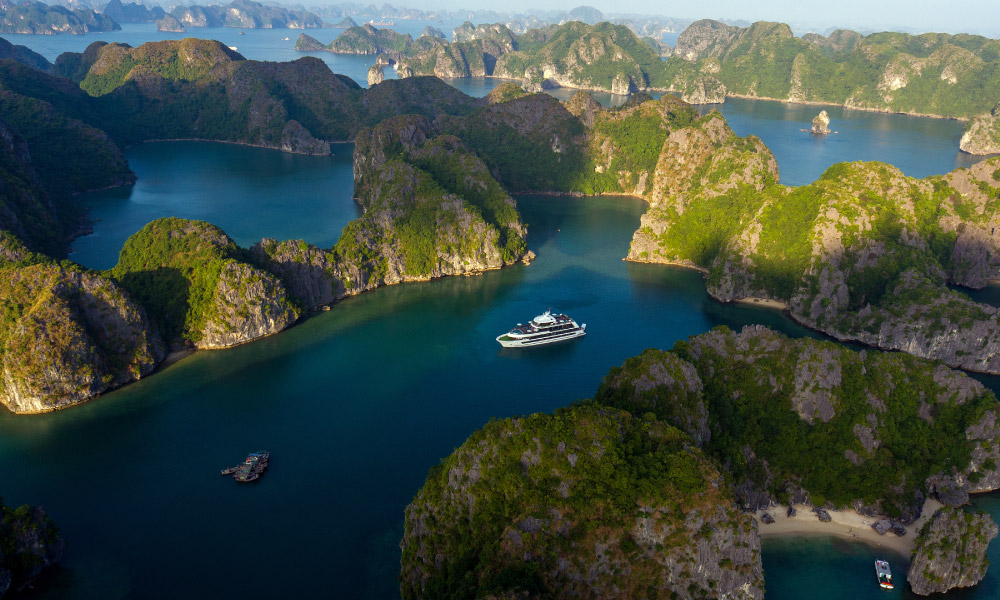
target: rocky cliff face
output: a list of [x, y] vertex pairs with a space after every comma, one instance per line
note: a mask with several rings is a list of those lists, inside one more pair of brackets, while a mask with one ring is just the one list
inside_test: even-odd
[[288, 327], [298, 318], [298, 313], [289, 300], [281, 282], [277, 277], [248, 265], [228, 260], [219, 273], [209, 310], [209, 315], [196, 346], [205, 349], [213, 349], [229, 347], [276, 333]]
[[677, 430], [660, 422], [640, 420], [620, 411], [591, 406], [563, 409], [554, 414], [491, 422], [429, 473], [427, 482], [406, 510], [400, 591], [406, 599], [454, 594], [463, 589], [489, 590], [496, 597], [541, 598], [544, 590], [558, 598], [633, 598], [643, 595], [688, 599], [708, 596], [737, 599], [763, 598], [763, 583], [758, 536], [753, 520], [731, 508], [732, 494], [714, 466]]
[[975, 117], [968, 123], [960, 141], [960, 149], [964, 152], [976, 155], [1000, 154], [1000, 110], [995, 107], [990, 113]]
[[907, 574], [907, 580], [915, 594], [926, 595], [946, 592], [956, 588], [970, 587], [979, 583], [985, 575], [989, 561], [986, 557], [987, 548], [991, 540], [998, 535], [998, 525], [986, 514], [976, 514], [953, 508], [944, 508], [935, 513], [932, 519], [925, 524], [919, 534], [915, 553]]
[[650, 207], [633, 239], [628, 259], [695, 266], [709, 271], [708, 292], [724, 302], [753, 296], [786, 302], [794, 319], [844, 340], [858, 340], [881, 348], [896, 349], [972, 370], [1000, 373], [1000, 341], [996, 309], [972, 301], [963, 293], [945, 288], [946, 281], [979, 288], [996, 278], [1000, 219], [989, 199], [1000, 187], [992, 174], [1000, 168], [998, 161], [988, 161], [943, 176], [918, 180], [906, 177], [889, 165], [856, 163], [832, 166], [818, 182], [797, 189], [775, 185], [777, 172], [764, 146], [734, 138], [720, 117], [705, 117], [701, 126], [671, 133], [655, 177]]
[[0, 502], [0, 574], [0, 597], [4, 597], [6, 591], [17, 592], [30, 587], [32, 583], [43, 570], [52, 565], [60, 559], [65, 549], [65, 542], [59, 535], [56, 527], [50, 520], [42, 508], [26, 505], [16, 508], [5, 507]]
[[276, 276], [243, 261], [242, 252], [222, 230], [204, 222], [167, 218], [153, 221], [126, 241], [118, 264], [111, 272], [151, 313], [153, 319], [170, 342], [189, 344], [201, 348], [222, 348], [248, 342], [284, 329], [298, 318], [298, 312], [288, 298], [284, 287]]
[[184, 25], [172, 15], [165, 15], [164, 17], [156, 21], [157, 31], [168, 32], [182, 33], [186, 32]]
[[[677, 344], [671, 353], [651, 349], [610, 370], [594, 398], [597, 403], [668, 422], [691, 433], [731, 474], [738, 503], [748, 510], [757, 510], [781, 502], [811, 502], [818, 506], [860, 507], [867, 515], [885, 515], [909, 523], [918, 518], [925, 498], [932, 493], [945, 500], [1000, 487], [995, 459], [1000, 433], [995, 424], [1000, 408], [995, 397], [977, 381], [957, 371], [905, 355], [851, 351], [835, 344], [806, 339], [790, 339], [758, 325], [736, 333], [720, 328]], [[893, 477], [884, 477], [888, 457], [908, 457], [893, 464]], [[802, 456], [800, 448], [810, 448], [809, 457]], [[943, 472], [940, 460], [951, 461]], [[964, 438], [949, 432], [965, 430]], [[932, 447], [932, 457], [923, 454]]]
[[301, 306], [310, 311], [332, 303], [346, 293], [345, 285], [336, 277], [337, 266], [332, 251], [321, 249], [300, 240], [280, 242], [266, 238], [249, 249], [256, 263], [279, 278], [283, 283], [290, 297]]
[[367, 81], [369, 86], [373, 86], [381, 83], [384, 79], [384, 73], [383, 68], [379, 65], [375, 65], [370, 67], [367, 74]]
[[2, 270], [3, 303], [6, 307], [5, 327], [2, 336], [2, 378], [0, 382], [0, 401], [13, 412], [28, 413], [51, 411], [81, 402], [148, 374], [165, 355], [164, 345], [147, 319], [145, 311], [116, 284], [97, 274], [43, 263], [22, 267], [8, 267]]
[[826, 135], [832, 132], [829, 128], [830, 120], [827, 112], [823, 110], [813, 119], [811, 124], [810, 133], [818, 135]]
[[486, 165], [457, 138], [440, 134], [428, 120], [418, 117], [399, 117], [384, 122], [370, 131], [359, 134], [355, 148], [355, 192], [365, 212], [364, 216], [348, 225], [335, 249], [340, 269], [339, 278], [351, 293], [406, 280], [430, 278], [498, 268], [519, 260], [525, 253], [524, 230], [514, 201], [493, 178]]
[[671, 252], [668, 240], [670, 233], [667, 223], [690, 211], [692, 203], [711, 202], [713, 198], [746, 190], [760, 191], [778, 179], [777, 163], [765, 145], [756, 137], [739, 138], [730, 129], [721, 115], [713, 111], [692, 125], [671, 132], [665, 141], [658, 158], [647, 197], [650, 206], [633, 238], [628, 255], [629, 260], [698, 266], [697, 262], [690, 257]]

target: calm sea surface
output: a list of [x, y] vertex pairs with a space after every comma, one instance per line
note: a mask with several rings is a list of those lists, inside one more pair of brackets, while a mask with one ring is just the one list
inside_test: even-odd
[[[50, 599], [271, 597], [395, 598], [403, 509], [422, 483], [426, 471], [490, 418], [552, 410], [593, 394], [606, 370], [648, 347], [670, 348], [676, 341], [723, 323], [732, 328], [759, 322], [794, 336], [812, 335], [773, 310], [719, 304], [708, 298], [699, 273], [622, 261], [645, 206], [636, 199], [522, 197], [518, 199], [538, 261], [478, 276], [393, 286], [347, 300], [284, 333], [231, 350], [198, 353], [142, 381], [78, 407], [48, 415], [17, 417], [0, 411], [0, 490], [7, 504], [44, 504], [70, 544], [64, 562], [28, 597]], [[84, 197], [96, 220], [94, 235], [77, 240], [72, 258], [95, 269], [114, 265], [123, 239], [153, 218], [167, 215], [203, 219], [220, 225], [243, 246], [263, 237], [303, 238], [326, 247], [358, 212], [352, 200], [350, 145], [338, 146], [332, 158], [303, 157], [224, 144], [168, 142], [138, 145], [126, 153], [140, 180], [133, 188]], [[738, 134], [756, 133], [775, 150], [785, 183], [806, 183], [835, 161], [878, 158], [899, 165], [912, 176], [946, 172], [956, 166], [958, 123], [830, 110], [839, 134], [819, 141], [797, 131], [819, 107], [797, 111], [776, 103], [728, 102], [721, 108]], [[874, 587], [871, 547], [827, 538], [766, 541], [763, 551], [769, 599], [904, 598], [903, 586], [888, 594]], [[492, 338], [550, 306], [589, 324], [586, 339], [525, 353], [500, 349]], [[272, 451], [272, 465], [260, 483], [241, 487], [217, 474], [256, 448]], [[54, 58], [65, 44], [113, 38], [8, 36]], [[994, 567], [980, 587], [947, 598], [993, 599], [1000, 596], [1000, 572]], [[249, 30], [231, 45], [253, 48], [250, 39], [293, 38], [297, 32]], [[1000, 521], [1000, 497], [989, 495], [975, 501]], [[889, 557], [901, 580], [907, 557]], [[1000, 543], [989, 552], [993, 565], [1000, 565]], [[133, 45], [147, 39], [129, 25]], [[287, 59], [278, 52], [253, 58]], [[996, 377], [984, 381], [997, 390]]]

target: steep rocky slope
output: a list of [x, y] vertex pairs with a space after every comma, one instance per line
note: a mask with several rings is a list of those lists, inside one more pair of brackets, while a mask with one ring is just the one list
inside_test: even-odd
[[122, 288], [103, 276], [77, 268], [58, 265], [18, 248], [16, 242], [6, 238], [4, 255], [11, 260], [0, 265], [0, 296], [4, 325], [0, 332], [0, 361], [3, 367], [0, 382], [0, 402], [13, 412], [29, 413], [50, 411], [78, 403], [149, 374], [165, 354], [164, 345], [147, 320], [145, 312]]
[[594, 400], [641, 415], [648, 413], [688, 432], [731, 473], [739, 505], [750, 511], [780, 503], [810, 502], [817, 506], [853, 507], [866, 515], [884, 515], [910, 523], [919, 516], [924, 499], [941, 487], [932, 483], [945, 479], [968, 493], [1000, 488], [1000, 432], [995, 425], [1000, 408], [994, 395], [971, 377], [943, 366], [903, 354], [855, 352], [833, 343], [807, 339], [792, 339], [757, 325], [736, 333], [722, 327], [678, 343], [670, 353], [651, 349], [608, 372]]
[[57, 528], [46, 515], [42, 508], [25, 505], [15, 508], [6, 507], [0, 501], [0, 599], [9, 591], [17, 592], [29, 587], [40, 573], [60, 559], [65, 547], [65, 542], [59, 535]]
[[635, 418], [624, 412], [593, 406], [578, 406], [547, 414], [493, 421], [472, 436], [440, 465], [432, 468], [422, 489], [407, 508], [400, 581], [403, 598], [461, 597], [526, 598], [763, 598], [763, 577], [756, 525], [749, 516], [734, 510], [731, 491], [716, 468], [681, 432], [661, 422]]
[[[667, 184], [659, 194], [655, 185], [649, 209], [633, 239], [628, 259], [694, 266], [708, 271], [708, 293], [724, 302], [755, 296], [785, 302], [794, 319], [839, 338], [942, 360], [951, 365], [986, 372], [1000, 372], [1000, 329], [996, 310], [945, 286], [946, 282], [977, 288], [998, 277], [997, 198], [1000, 186], [993, 173], [1000, 170], [1000, 162], [993, 160], [924, 180], [908, 178], [893, 167], [878, 163], [834, 164], [816, 183], [796, 188], [777, 185], [769, 153], [727, 142], [719, 152], [709, 131], [700, 141], [684, 130], [689, 145], [662, 154], [657, 172]], [[729, 131], [719, 117], [716, 132]]]
[[998, 525], [986, 514], [976, 514], [953, 508], [945, 508], [936, 512], [932, 519], [926, 523], [919, 533], [915, 553], [907, 574], [907, 581], [915, 594], [926, 595], [946, 592], [956, 588], [970, 587], [979, 583], [985, 575], [989, 561], [986, 557], [987, 545], [998, 535]]
[[960, 142], [960, 149], [964, 152], [976, 155], [1000, 154], [1000, 107], [994, 107], [991, 112], [971, 119], [962, 135]]
[[440, 134], [426, 118], [412, 116], [394, 118], [358, 135], [355, 150], [355, 193], [366, 214], [348, 225], [334, 249], [346, 288], [355, 292], [386, 284], [497, 268], [517, 261], [525, 254], [524, 229], [514, 201], [494, 178], [484, 163], [456, 137]]
[[148, 309], [153, 320], [170, 342], [191, 344], [198, 348], [222, 348], [244, 343], [282, 330], [295, 321], [299, 314], [277, 277], [243, 260], [243, 253], [223, 231], [207, 223], [173, 218], [163, 218], [152, 222], [127, 240], [121, 252], [119, 262], [109, 273]]

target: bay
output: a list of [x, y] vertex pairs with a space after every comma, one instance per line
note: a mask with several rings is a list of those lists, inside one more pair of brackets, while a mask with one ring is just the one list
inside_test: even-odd
[[[5, 502], [44, 504], [71, 543], [64, 562], [29, 598], [296, 597], [395, 598], [403, 509], [420, 485], [427, 470], [490, 418], [550, 410], [591, 395], [607, 369], [650, 346], [664, 348], [716, 325], [765, 324], [795, 336], [812, 335], [774, 310], [712, 302], [698, 272], [621, 262], [644, 206], [634, 198], [518, 198], [538, 261], [485, 275], [395, 286], [350, 299], [280, 335], [231, 350], [198, 353], [138, 383], [81, 406], [54, 414], [20, 417], [0, 412], [0, 471]], [[113, 265], [123, 240], [153, 217], [170, 215], [204, 219], [220, 225], [243, 246], [263, 237], [298, 238], [328, 246], [358, 209], [351, 199], [350, 148], [325, 159], [219, 144], [174, 142], [138, 145], [126, 151], [140, 182], [133, 188], [91, 195], [83, 199], [97, 221], [94, 235], [76, 241], [73, 259], [98, 269]], [[719, 107], [738, 135], [758, 134], [776, 154], [784, 184], [807, 184], [835, 161], [882, 159], [915, 176], [943, 173], [974, 160], [957, 152], [961, 123], [829, 108], [837, 135], [818, 139], [799, 131], [821, 107], [733, 99]], [[766, 540], [763, 551], [769, 599], [799, 598], [888, 597], [872, 581], [873, 548], [830, 538]], [[586, 339], [524, 354], [498, 349], [493, 336], [551, 306], [589, 324]], [[296, 30], [191, 30], [239, 47], [250, 59], [291, 60]], [[241, 488], [216, 473], [258, 447], [272, 450], [272, 466], [259, 484]], [[109, 32], [84, 36], [5, 36], [15, 43], [50, 44], [49, 59], [71, 42], [76, 52]], [[363, 83], [371, 58], [317, 53], [329, 65]], [[985, 599], [1000, 595], [1000, 578], [994, 569], [979, 587], [945, 597]], [[127, 26], [122, 35], [133, 46], [160, 35], [150, 26]], [[1000, 520], [1000, 499], [992, 495], [975, 498], [976, 505]], [[496, 80], [459, 80], [474, 96], [487, 94]], [[1000, 564], [1000, 547], [994, 542], [989, 551], [994, 565]], [[893, 557], [895, 572], [903, 574], [906, 557]], [[310, 30], [322, 41], [337, 30]], [[999, 379], [981, 378], [996, 391]]]
[[[199, 352], [143, 380], [78, 407], [46, 415], [20, 416], [0, 412], [0, 469], [7, 504], [42, 503], [70, 542], [65, 560], [28, 597], [46, 599], [309, 596], [395, 599], [403, 509], [419, 488], [428, 469], [491, 418], [548, 411], [592, 395], [607, 370], [648, 347], [664, 348], [715, 326], [767, 325], [793, 336], [816, 336], [772, 309], [715, 303], [707, 296], [701, 275], [695, 271], [621, 261], [645, 207], [637, 198], [518, 197], [536, 262], [473, 276], [387, 287], [346, 300], [281, 334], [226, 351]], [[128, 156], [151, 197], [170, 198], [155, 210], [185, 212], [242, 230], [239, 240], [279, 235], [274, 229], [328, 221], [329, 236], [357, 213], [349, 184], [350, 162], [337, 158], [293, 157], [276, 151], [204, 142], [159, 142], [129, 148]], [[829, 598], [870, 595], [873, 548], [826, 538], [764, 541], [769, 599], [800, 598], [803, 584], [823, 590]], [[575, 342], [524, 352], [500, 349], [493, 337], [550, 306], [588, 324], [588, 336]], [[108, 236], [112, 229], [133, 231], [145, 223], [147, 206], [118, 198], [102, 206], [88, 265], [113, 264], [118, 249]], [[257, 448], [272, 451], [271, 467], [259, 483], [243, 487], [217, 473]], [[263, 179], [278, 178], [287, 186], [316, 171], [310, 194], [285, 194], [284, 219], [267, 210], [276, 193]], [[997, 583], [993, 571], [970, 598], [989, 598]], [[1000, 519], [1000, 506], [988, 498], [976, 500]], [[228, 201], [216, 201], [241, 179], [247, 179]], [[896, 572], [905, 572], [905, 557], [894, 557]], [[234, 180], [207, 193], [220, 177]], [[232, 577], [249, 569], [267, 576]], [[259, 182], [242, 170], [263, 172]]]

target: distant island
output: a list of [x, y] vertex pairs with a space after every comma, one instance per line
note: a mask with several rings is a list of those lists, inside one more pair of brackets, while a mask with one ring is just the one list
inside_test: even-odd
[[990, 113], [1000, 94], [1000, 41], [972, 35], [878, 33], [865, 36], [841, 29], [826, 37], [811, 33], [797, 38], [786, 24], [759, 22], [745, 28], [710, 20], [697, 21], [681, 33], [674, 49], [655, 39], [639, 37], [629, 27], [603, 22], [592, 25], [577, 21], [516, 33], [503, 23], [474, 25], [470, 21], [455, 29], [453, 43], [428, 33], [415, 40], [386, 29], [352, 27], [331, 44], [302, 39], [296, 49], [307, 51], [328, 50], [338, 54], [391, 54], [401, 74], [434, 75], [445, 78], [494, 77], [516, 81], [529, 90], [564, 87], [627, 95], [641, 91], [673, 92], [691, 103], [721, 103], [731, 96], [796, 102], [839, 105], [855, 109], [973, 120], [960, 147], [973, 154], [1000, 153], [1000, 127]]
[[[160, 257], [148, 254], [158, 236], [199, 241], [203, 225], [161, 223], [129, 244], [139, 253], [111, 271], [107, 295], [126, 294], [121, 302], [135, 331], [127, 345], [111, 350], [129, 357], [106, 362], [116, 369], [94, 370], [67, 395], [39, 380], [38, 393], [6, 398], [28, 412], [76, 402], [146, 374], [162, 357], [160, 347], [226, 347], [282, 330], [306, 310], [382, 285], [496, 268], [526, 257], [524, 229], [509, 190], [583, 194], [612, 193], [639, 196], [651, 203], [629, 250], [629, 260], [694, 266], [707, 272], [709, 294], [722, 301], [756, 299], [787, 307], [793, 319], [839, 338], [907, 352], [975, 371], [1000, 373], [998, 311], [944, 285], [949, 282], [977, 288], [1000, 277], [990, 197], [998, 193], [994, 160], [921, 182], [878, 163], [834, 165], [817, 183], [795, 189], [779, 185], [774, 158], [758, 138], [736, 136], [717, 112], [703, 116], [671, 94], [655, 101], [640, 92], [618, 109], [604, 109], [584, 92], [565, 103], [506, 83], [477, 101], [428, 76], [384, 81], [365, 91], [312, 57], [284, 64], [249, 61], [216, 42], [189, 39], [128, 46], [97, 43], [81, 54], [65, 54], [51, 65], [11, 46], [6, 53], [32, 63], [0, 62], [0, 80], [21, 105], [51, 104], [55, 118], [39, 119], [26, 111], [4, 113], [10, 127], [26, 140], [32, 159], [19, 177], [31, 183], [31, 172], [46, 173], [44, 189], [28, 182], [8, 224], [10, 262], [95, 289], [105, 285], [42, 266], [52, 260], [31, 258], [33, 251], [59, 258], [80, 223], [70, 193], [132, 181], [117, 145], [152, 139], [195, 138], [236, 142], [325, 155], [332, 141], [355, 140], [355, 194], [367, 213], [347, 227], [336, 247], [326, 250], [269, 241], [251, 262], [220, 231], [201, 243], [178, 270], [212, 273], [202, 281], [135, 279], [150, 264], [171, 265], [173, 251], [166, 247]], [[212, 290], [237, 303], [224, 289], [241, 289], [245, 276], [267, 287], [243, 322], [213, 325]], [[162, 305], [164, 285], [197, 291], [198, 302], [176, 300], [186, 311]], [[69, 131], [78, 141], [67, 147], [44, 143]], [[451, 197], [463, 198], [470, 208], [444, 208]], [[314, 264], [310, 269], [290, 269], [289, 260]], [[472, 187], [455, 174], [461, 171], [478, 182]], [[105, 353], [97, 337], [94, 356]], [[288, 279], [315, 278], [315, 285]], [[277, 263], [264, 248], [279, 252]], [[80, 351], [65, 356], [79, 362]], [[66, 151], [87, 145], [89, 152]], [[55, 211], [42, 197], [57, 201]]]
[[49, 35], [64, 33], [81, 34], [92, 32], [120, 30], [120, 25], [107, 16], [92, 10], [81, 8], [71, 9], [58, 5], [50, 5], [32, 0], [27, 0], [21, 3], [5, 2], [0, 4], [0, 33], [38, 34]]
[[292, 9], [274, 5], [267, 5], [251, 0], [235, 0], [226, 5], [200, 5], [178, 6], [171, 10], [170, 14], [185, 27], [234, 27], [246, 29], [261, 28], [279, 28], [298, 29], [317, 28], [325, 26], [323, 20], [315, 14], [306, 10]]

